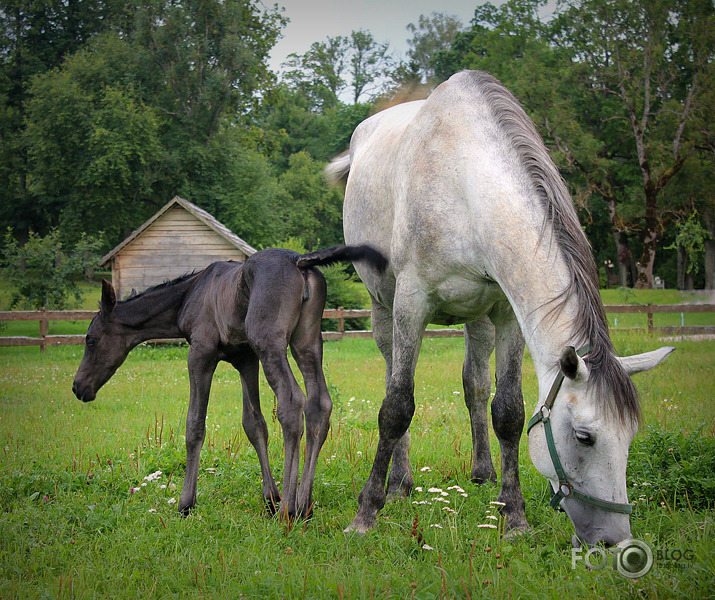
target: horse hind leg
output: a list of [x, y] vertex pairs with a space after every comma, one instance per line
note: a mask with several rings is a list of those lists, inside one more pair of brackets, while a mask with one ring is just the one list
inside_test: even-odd
[[262, 494], [267, 509], [270, 514], [275, 514], [279, 509], [281, 497], [270, 467], [268, 453], [268, 431], [266, 423], [261, 411], [258, 380], [259, 370], [259, 359], [252, 351], [248, 351], [245, 355], [231, 364], [240, 372], [242, 387], [243, 413], [242, 421], [244, 430], [258, 457], [262, 476]]
[[[392, 460], [387, 483], [387, 499], [393, 499], [407, 497], [411, 492], [413, 485], [411, 465], [409, 458], [410, 442], [410, 433], [409, 428], [396, 444], [393, 451]], [[386, 364], [386, 389], [389, 385], [392, 365], [393, 337], [393, 324], [392, 313], [373, 298], [371, 296], [372, 304], [372, 316], [373, 336], [378, 347], [382, 354]]]
[[478, 484], [496, 483], [496, 474], [492, 461], [489, 440], [487, 405], [490, 397], [491, 385], [489, 366], [489, 359], [494, 347], [494, 327], [487, 317], [465, 324], [465, 357], [462, 374], [465, 403], [469, 412], [473, 447], [473, 460], [471, 472], [471, 481]]
[[501, 488], [498, 500], [503, 503], [501, 512], [506, 522], [506, 529], [512, 533], [529, 529], [525, 513], [525, 502], [520, 488], [519, 471], [519, 444], [524, 426], [525, 417], [521, 378], [524, 347], [524, 339], [518, 324], [509, 308], [509, 315], [496, 322], [496, 369], [497, 389], [492, 405], [492, 423], [500, 444], [502, 459]]
[[322, 347], [321, 320], [325, 302], [325, 282], [308, 271], [306, 280], [312, 291], [311, 297], [303, 304], [299, 321], [291, 337], [291, 348], [292, 354], [303, 376], [306, 390], [305, 419], [305, 432], [306, 438], [305, 457], [297, 499], [297, 515], [307, 518], [312, 517], [312, 492], [319, 454], [329, 432], [332, 403], [325, 379], [322, 362], [323, 352]]

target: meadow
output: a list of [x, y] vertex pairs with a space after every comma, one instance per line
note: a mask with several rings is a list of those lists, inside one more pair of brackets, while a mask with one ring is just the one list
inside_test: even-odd
[[[412, 426], [412, 464], [416, 488], [411, 497], [385, 505], [375, 530], [362, 537], [342, 533], [356, 512], [357, 496], [368, 475], [377, 439], [377, 413], [384, 391], [384, 365], [372, 339], [350, 339], [325, 343], [325, 371], [334, 403], [331, 431], [320, 457], [314, 493], [315, 513], [311, 521], [286, 522], [265, 513], [260, 497], [260, 472], [257, 459], [242, 430], [239, 375], [225, 363], [215, 373], [195, 511], [185, 519], [176, 514], [185, 461], [183, 431], [189, 390], [185, 346], [138, 347], [92, 403], [82, 404], [71, 394], [71, 382], [82, 355], [82, 347], [0, 349], [0, 598], [559, 598], [715, 598], [715, 342], [674, 342], [677, 349], [657, 370], [635, 376], [643, 409], [643, 422], [631, 450], [628, 479], [629, 499], [636, 504], [631, 520], [633, 537], [646, 541], [655, 551], [652, 571], [640, 579], [627, 579], [610, 564], [601, 569], [587, 569], [583, 560], [573, 561], [570, 540], [574, 530], [566, 515], [550, 510], [547, 481], [531, 466], [525, 435], [521, 446], [522, 486], [532, 533], [507, 541], [496, 505], [498, 487], [470, 483], [471, 443], [461, 388], [462, 340], [425, 339], [417, 370], [416, 411]], [[269, 425], [271, 461], [278, 481], [282, 470], [282, 440], [272, 392], [262, 378], [262, 406]], [[617, 352], [624, 355], [655, 349], [664, 344], [648, 334], [613, 332]], [[523, 385], [528, 414], [533, 409], [537, 394], [534, 370], [527, 355]], [[491, 432], [493, 457], [499, 472], [499, 445]]]

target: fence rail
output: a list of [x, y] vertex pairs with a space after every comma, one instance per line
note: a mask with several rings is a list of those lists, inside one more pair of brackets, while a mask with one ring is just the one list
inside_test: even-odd
[[[96, 315], [96, 311], [43, 310], [35, 311], [0, 311], [0, 322], [15, 321], [39, 321], [39, 337], [19, 336], [0, 336], [0, 346], [39, 346], [44, 353], [46, 346], [84, 344], [85, 335], [53, 335], [48, 333], [50, 321], [77, 321], [90, 320]], [[679, 313], [683, 316], [687, 313], [715, 313], [715, 304], [680, 304], [658, 305], [608, 305], [604, 307], [607, 314], [617, 314], [626, 313], [647, 315], [647, 328], [628, 328], [633, 330], [644, 329], [648, 331], [664, 335], [682, 335], [715, 334], [715, 326], [664, 326], [654, 327], [652, 315], [660, 313]], [[332, 340], [353, 337], [372, 337], [372, 330], [345, 330], [345, 319], [368, 318], [372, 315], [369, 309], [325, 309], [322, 318], [338, 320], [338, 331], [322, 332], [323, 339]], [[424, 337], [461, 337], [463, 333], [462, 329], [446, 328], [442, 329], [427, 329]], [[172, 339], [150, 340], [156, 343], [173, 343], [186, 341], [182, 338]]]

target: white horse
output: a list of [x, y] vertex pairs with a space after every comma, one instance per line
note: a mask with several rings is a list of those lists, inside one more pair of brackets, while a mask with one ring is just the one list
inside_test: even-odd
[[346, 244], [371, 244], [389, 258], [389, 269], [381, 274], [367, 265], [355, 265], [372, 296], [373, 333], [387, 364], [386, 395], [379, 413], [379, 441], [372, 471], [360, 495], [358, 513], [346, 531], [365, 532], [376, 525], [376, 517], [386, 500], [385, 482], [392, 459], [386, 494], [408, 494], [412, 485], [408, 455], [410, 422], [414, 412], [414, 372], [424, 330], [428, 323], [465, 323], [466, 355], [463, 370], [464, 393], [471, 420], [474, 454], [471, 478], [478, 483], [497, 480], [488, 443], [487, 404], [490, 394], [489, 355], [496, 349], [496, 394], [491, 404], [493, 426], [501, 446], [502, 463], [500, 500], [509, 530], [528, 529], [518, 474], [518, 447], [525, 420], [520, 371], [526, 342], [535, 365], [540, 395], [530, 427], [529, 445], [532, 461], [556, 491], [551, 505], [563, 507], [575, 526], [574, 543], [614, 545], [631, 536], [626, 484], [627, 454], [639, 422], [639, 399], [628, 375], [657, 366], [673, 349], [664, 348], [637, 356], [617, 357], [611, 343], [598, 287], [597, 267], [564, 183], [533, 124], [515, 98], [489, 74], [465, 71], [451, 77], [425, 100], [401, 104], [374, 115], [355, 128], [349, 153], [336, 158], [326, 170], [335, 181], [347, 178], [344, 208], [344, 228]]

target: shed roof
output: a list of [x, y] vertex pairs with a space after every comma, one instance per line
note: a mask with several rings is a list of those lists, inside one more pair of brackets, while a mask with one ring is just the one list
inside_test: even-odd
[[258, 251], [232, 232], [225, 226], [207, 212], [194, 204], [178, 196], [176, 196], [165, 205], [153, 216], [131, 234], [123, 241], [102, 258], [99, 262], [99, 266], [104, 266], [117, 254], [143, 233], [146, 229], [175, 205], [180, 206], [228, 242], [237, 248], [247, 256], [250, 256]]

